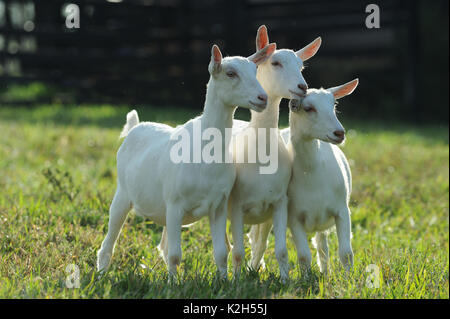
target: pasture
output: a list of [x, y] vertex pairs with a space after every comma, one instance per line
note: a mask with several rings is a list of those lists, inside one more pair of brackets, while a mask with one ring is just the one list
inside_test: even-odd
[[[181, 265], [179, 282], [168, 285], [166, 268], [156, 248], [163, 228], [130, 212], [118, 241], [109, 272], [101, 278], [95, 270], [96, 254], [107, 231], [108, 211], [116, 186], [115, 155], [120, 144], [119, 135], [129, 108], [105, 105], [68, 107], [45, 105], [35, 108], [0, 107], [0, 298], [449, 298], [449, 134], [447, 126], [427, 125], [421, 126], [384, 122], [347, 120], [345, 112], [339, 116], [349, 135], [343, 149], [349, 160], [353, 175], [353, 191], [351, 199], [353, 241], [355, 268], [347, 274], [339, 264], [336, 233], [332, 233], [329, 240], [331, 273], [327, 276], [321, 275], [316, 264], [315, 250], [311, 246], [313, 255], [313, 271], [310, 277], [302, 276], [299, 270], [294, 247], [288, 230], [288, 246], [291, 279], [286, 283], [280, 282], [272, 235], [265, 255], [266, 269], [259, 272], [245, 271], [238, 280], [232, 280], [230, 257], [229, 262], [229, 280], [224, 282], [216, 278], [209, 227], [206, 219], [182, 231], [183, 259]], [[176, 126], [196, 115], [197, 111], [178, 108], [137, 108], [141, 120], [162, 122]], [[79, 268], [80, 288], [66, 288], [67, 266], [72, 264]], [[379, 269], [379, 288], [373, 287], [366, 282]], [[287, 126], [287, 118], [282, 116], [280, 127]], [[246, 261], [250, 256], [249, 245], [246, 241]]]

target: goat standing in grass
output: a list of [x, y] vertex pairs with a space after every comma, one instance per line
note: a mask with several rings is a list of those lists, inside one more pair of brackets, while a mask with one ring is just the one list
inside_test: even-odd
[[[338, 146], [345, 141], [345, 131], [335, 114], [335, 101], [352, 93], [358, 84], [358, 78], [343, 85], [327, 89], [309, 89], [305, 98], [290, 101], [290, 127], [281, 132], [293, 159], [292, 170], [292, 176], [288, 190], [289, 203], [288, 214], [288, 224], [292, 234], [297, 251], [298, 260], [303, 270], [309, 270], [311, 262], [311, 253], [308, 245], [307, 232], [316, 232], [314, 240], [317, 251], [320, 272], [327, 273], [328, 254], [327, 231], [335, 224], [339, 245], [339, 254], [341, 262], [346, 269], [350, 269], [353, 264], [353, 254], [351, 244], [351, 224], [349, 204], [351, 189], [351, 174], [349, 165], [344, 154]], [[261, 238], [257, 245], [263, 245], [267, 238]]]
[[[173, 163], [171, 155], [172, 149], [177, 142], [174, 138], [182, 131], [188, 133], [190, 139], [196, 139], [194, 128], [201, 124], [201, 137], [204, 131], [213, 128], [220, 130], [224, 154], [229, 151], [224, 129], [232, 127], [233, 116], [237, 105], [257, 111], [262, 111], [266, 106], [267, 95], [256, 78], [256, 65], [263, 62], [276, 48], [275, 44], [270, 44], [250, 57], [229, 57], [222, 59], [222, 55], [218, 47], [214, 44], [208, 69], [210, 74], [203, 114], [176, 128], [163, 124], [147, 122], [140, 123], [135, 111], [129, 112], [122, 136], [126, 136], [117, 154], [118, 183], [116, 192], [110, 208], [108, 232], [98, 253], [97, 269], [102, 272], [109, 266], [116, 241], [129, 211], [133, 205], [135, 212], [160, 224], [166, 226], [167, 239], [163, 247], [170, 276], [174, 276], [181, 261], [181, 226], [195, 222], [205, 216], [209, 216], [215, 259], [219, 272], [222, 277], [227, 275], [227, 259], [228, 253], [225, 241], [228, 198], [235, 180], [236, 172], [234, 163], [193, 163], [189, 162]], [[188, 151], [194, 156], [191, 140]]]
[[[234, 120], [240, 127], [233, 130], [236, 146], [234, 153], [235, 160], [239, 157], [244, 158], [246, 154], [255, 154], [260, 152], [259, 131], [265, 130], [266, 151], [277, 152], [277, 170], [261, 174], [261, 168], [265, 165], [258, 161], [254, 163], [236, 160], [237, 178], [230, 197], [229, 212], [233, 242], [232, 256], [235, 274], [239, 273], [245, 253], [244, 248], [244, 224], [254, 225], [249, 239], [253, 242], [257, 240], [253, 235], [267, 236], [273, 225], [275, 238], [275, 253], [280, 269], [280, 275], [283, 280], [287, 278], [289, 270], [286, 243], [287, 215], [287, 189], [291, 174], [290, 158], [287, 149], [278, 131], [279, 107], [282, 98], [302, 98], [306, 93], [307, 85], [302, 75], [303, 62], [313, 56], [320, 47], [320, 37], [306, 47], [296, 52], [287, 49], [277, 50], [263, 63], [258, 66], [257, 78], [268, 95], [267, 109], [259, 113], [252, 111], [250, 123]], [[269, 43], [266, 27], [262, 26], [257, 30], [256, 47], [258, 51]], [[257, 249], [252, 249], [252, 261], [251, 266], [255, 269], [259, 267], [260, 255], [265, 250]], [[272, 147], [271, 138], [278, 142], [275, 151]], [[269, 133], [276, 136], [269, 137]], [[254, 264], [253, 260], [259, 261]], [[258, 232], [253, 229], [258, 228]]]

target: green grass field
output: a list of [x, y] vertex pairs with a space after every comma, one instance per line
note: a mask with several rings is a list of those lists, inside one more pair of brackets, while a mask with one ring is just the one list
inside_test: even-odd
[[[130, 213], [116, 246], [110, 271], [102, 277], [95, 271], [96, 253], [107, 231], [108, 209], [116, 187], [115, 154], [121, 142], [118, 138], [128, 109], [124, 107], [98, 106], [67, 107], [44, 106], [31, 109], [0, 107], [0, 298], [449, 298], [449, 127], [420, 126], [374, 122], [350, 121], [341, 113], [342, 121], [348, 132], [347, 144], [343, 147], [351, 165], [353, 176], [353, 191], [351, 203], [355, 267], [347, 274], [339, 265], [336, 234], [332, 233], [329, 239], [331, 271], [328, 276], [321, 276], [315, 263], [315, 252], [311, 245], [314, 266], [312, 276], [301, 276], [297, 264], [295, 250], [288, 231], [288, 247], [292, 279], [284, 285], [279, 280], [278, 267], [274, 254], [274, 240], [271, 234], [265, 258], [267, 267], [258, 273], [245, 271], [238, 280], [221, 281], [216, 278], [209, 227], [206, 218], [182, 232], [183, 259], [180, 271], [180, 282], [169, 285], [165, 266], [156, 248], [161, 235], [161, 227]], [[194, 115], [196, 111], [172, 108], [158, 109], [138, 109], [141, 120], [181, 124]], [[72, 274], [71, 263], [79, 268], [80, 288], [66, 288], [66, 277]], [[374, 288], [366, 283], [374, 273], [372, 264], [379, 268], [380, 288]], [[247, 242], [246, 251], [248, 261], [250, 252]], [[282, 125], [287, 123], [283, 116]]]

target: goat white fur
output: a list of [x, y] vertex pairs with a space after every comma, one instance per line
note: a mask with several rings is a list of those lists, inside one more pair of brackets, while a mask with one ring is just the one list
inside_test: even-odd
[[108, 232], [98, 253], [98, 271], [106, 270], [110, 263], [115, 244], [129, 210], [133, 206], [136, 213], [149, 218], [159, 224], [166, 226], [167, 239], [165, 245], [169, 274], [173, 277], [181, 260], [181, 225], [190, 224], [205, 216], [209, 216], [215, 259], [220, 275], [227, 276], [227, 259], [228, 253], [225, 239], [228, 198], [235, 180], [235, 166], [231, 163], [173, 163], [170, 157], [170, 150], [177, 141], [173, 138], [181, 130], [186, 130], [193, 139], [193, 126], [200, 123], [203, 131], [209, 128], [219, 129], [222, 133], [224, 152], [228, 150], [225, 139], [225, 128], [231, 128], [236, 105], [258, 111], [264, 109], [267, 104], [260, 99], [266, 99], [266, 94], [256, 78], [256, 65], [264, 61], [276, 47], [272, 43], [248, 58], [238, 57], [229, 57], [222, 59], [222, 55], [216, 44], [212, 47], [210, 63], [208, 69], [211, 76], [208, 83], [203, 114], [176, 128], [158, 123], [145, 122], [138, 124], [137, 112], [133, 111], [127, 115], [127, 122], [121, 135], [126, 137], [117, 154], [118, 183], [116, 192], [111, 205]]
[[[230, 196], [229, 211], [233, 241], [232, 255], [235, 275], [239, 274], [242, 261], [245, 255], [243, 234], [244, 230], [244, 223], [254, 225], [258, 231], [254, 230], [250, 234], [264, 233], [266, 237], [273, 225], [275, 238], [275, 254], [279, 264], [281, 279], [286, 279], [289, 273], [288, 256], [286, 246], [287, 208], [287, 189], [291, 174], [291, 162], [286, 146], [281, 137], [278, 130], [279, 106], [282, 98], [300, 98], [306, 93], [307, 85], [301, 73], [303, 66], [303, 61], [313, 56], [318, 50], [321, 41], [319, 37], [312, 44], [297, 52], [285, 49], [277, 50], [263, 63], [258, 66], [257, 75], [258, 80], [268, 95], [268, 103], [265, 111], [258, 113], [251, 111], [251, 121], [246, 125], [239, 124], [238, 130], [234, 130], [234, 138], [237, 145], [244, 145], [234, 149], [234, 158], [244, 158], [245, 154], [251, 153], [256, 154], [259, 143], [247, 143], [248, 136], [254, 136], [258, 141], [258, 128], [266, 129], [266, 150], [270, 148], [270, 129], [275, 129], [276, 139], [278, 139], [278, 169], [271, 174], [261, 174], [259, 168], [264, 165], [258, 161], [254, 163], [243, 163], [236, 160], [236, 180]], [[256, 47], [258, 51], [269, 43], [266, 26], [261, 26], [258, 30], [256, 40]], [[252, 250], [252, 261], [257, 259], [258, 263], [250, 263], [255, 270], [259, 267], [261, 249]], [[257, 240], [254, 236], [250, 236], [251, 241]]]
[[[328, 89], [309, 89], [304, 99], [290, 101], [290, 127], [281, 131], [293, 160], [292, 169], [292, 176], [288, 190], [289, 203], [288, 210], [288, 224], [292, 234], [297, 251], [298, 260], [303, 269], [310, 270], [311, 254], [308, 245], [307, 232], [317, 232], [313, 242], [317, 249], [318, 266], [321, 272], [327, 273], [328, 256], [327, 231], [335, 224], [339, 243], [339, 254], [341, 262], [347, 270], [353, 266], [353, 254], [351, 244], [351, 227], [350, 210], [348, 205], [351, 191], [351, 174], [349, 165], [344, 154], [337, 145], [342, 143], [345, 138], [344, 129], [336, 117], [335, 108], [335, 100], [352, 93], [358, 84], [358, 78], [343, 85]], [[261, 241], [256, 245], [264, 245]]]

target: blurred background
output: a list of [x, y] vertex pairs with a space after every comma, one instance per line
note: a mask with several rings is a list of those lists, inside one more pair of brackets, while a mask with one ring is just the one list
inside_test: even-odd
[[[449, 298], [449, 159], [448, 0], [300, 0], [33, 0], [0, 0], [0, 298], [364, 298]], [[110, 272], [99, 281], [96, 270], [96, 252], [105, 236], [108, 226], [108, 210], [116, 188], [116, 154], [121, 142], [119, 134], [130, 108], [136, 108], [142, 121], [154, 121], [176, 126], [201, 113], [209, 75], [207, 70], [212, 43], [218, 43], [224, 55], [248, 56], [254, 52], [257, 27], [267, 25], [270, 40], [282, 48], [300, 49], [321, 35], [323, 43], [316, 56], [309, 60], [303, 73], [310, 87], [332, 87], [359, 77], [360, 84], [353, 94], [339, 102], [338, 117], [346, 129], [347, 142], [342, 146], [352, 171], [352, 245], [355, 252], [355, 268], [348, 277], [340, 271], [336, 233], [330, 232], [330, 276], [324, 280], [314, 265], [312, 276], [301, 276], [292, 240], [287, 241], [293, 280], [283, 285], [277, 279], [277, 261], [273, 253], [275, 242], [271, 233], [265, 258], [266, 269], [259, 274], [244, 272], [239, 282], [222, 283], [215, 279], [216, 268], [210, 249], [212, 245], [208, 222], [204, 219], [183, 231], [183, 260], [180, 284], [168, 285], [165, 266], [156, 248], [163, 228], [132, 213], [123, 227]], [[366, 6], [373, 3], [380, 7], [380, 28], [366, 28]], [[68, 265], [79, 267], [81, 289], [64, 289], [68, 277]], [[75, 3], [79, 9], [79, 28], [68, 28], [65, 22], [77, 22], [65, 11]], [[367, 284], [374, 266], [379, 267], [382, 282], [377, 290]], [[280, 109], [280, 126], [288, 126], [288, 107], [285, 99]], [[250, 111], [238, 108], [236, 117], [248, 120]]]
[[[0, 0], [0, 106], [32, 106], [45, 104], [79, 105], [105, 103], [153, 108], [180, 107], [202, 110], [206, 83], [209, 77], [207, 69], [212, 43], [218, 43], [224, 55], [251, 55], [255, 50], [256, 29], [263, 23], [268, 27], [270, 42], [277, 42], [279, 48], [290, 48], [298, 50], [319, 36], [324, 40], [317, 55], [306, 63], [304, 75], [310, 87], [329, 87], [344, 83], [356, 77], [360, 77], [360, 85], [353, 95], [347, 98], [341, 110], [345, 115], [362, 120], [369, 118], [417, 123], [448, 123], [448, 0], [390, 0], [377, 1], [334, 0], [240, 0], [81, 0], [77, 1], [49, 0]], [[66, 6], [71, 3], [77, 4], [80, 10], [80, 28], [66, 28]], [[366, 5], [376, 3], [380, 9], [380, 28], [367, 28], [365, 22], [367, 16]], [[281, 111], [286, 115], [288, 107], [281, 107]]]

